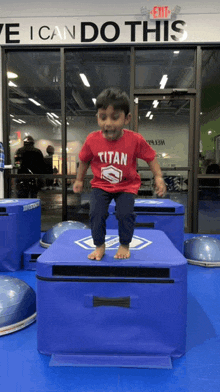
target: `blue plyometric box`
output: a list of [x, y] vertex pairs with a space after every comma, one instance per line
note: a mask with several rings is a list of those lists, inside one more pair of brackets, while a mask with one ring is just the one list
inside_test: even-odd
[[15, 271], [21, 269], [23, 266], [23, 252], [29, 247], [40, 239], [41, 231], [41, 204], [39, 199], [1, 199], [0, 202], [0, 271]]
[[36, 266], [37, 258], [47, 249], [40, 245], [40, 241], [38, 241], [30, 247], [26, 249], [23, 253], [23, 265], [25, 270], [36, 270]]
[[37, 333], [38, 349], [42, 354], [52, 355], [50, 366], [110, 366], [171, 368], [171, 358], [177, 358], [185, 354], [186, 334], [187, 281], [187, 261], [162, 231], [150, 230], [137, 230], [130, 245], [131, 255], [129, 259], [123, 260], [114, 259], [114, 255], [118, 246], [118, 236], [116, 230], [109, 230], [106, 239], [106, 253], [101, 261], [89, 260], [87, 256], [95, 248], [89, 230], [70, 230], [63, 233], [37, 260], [37, 297], [38, 329]]
[[[142, 229], [155, 229], [164, 231], [169, 238], [173, 243], [179, 251], [183, 253], [184, 241], [184, 206], [180, 204], [169, 199], [136, 199], [135, 202], [134, 210], [136, 214], [136, 219], [135, 228]], [[116, 202], [112, 201], [109, 206], [109, 217], [107, 218], [106, 225], [107, 229], [118, 229], [118, 222], [116, 218], [116, 210], [115, 203]]]

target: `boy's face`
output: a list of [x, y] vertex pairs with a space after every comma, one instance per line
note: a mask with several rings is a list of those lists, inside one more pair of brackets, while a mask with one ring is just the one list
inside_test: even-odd
[[129, 113], [126, 117], [124, 111], [114, 109], [113, 106], [109, 105], [106, 109], [101, 109], [103, 108], [98, 109], [97, 118], [98, 124], [100, 127], [103, 135], [106, 139], [110, 141], [119, 139], [123, 134], [123, 127], [129, 123], [131, 118], [131, 114]]

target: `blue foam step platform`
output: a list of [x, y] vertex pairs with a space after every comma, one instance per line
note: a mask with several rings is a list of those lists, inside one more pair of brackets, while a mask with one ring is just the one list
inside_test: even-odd
[[[169, 199], [158, 198], [156, 199], [136, 199], [134, 206], [134, 212], [136, 215], [135, 228], [144, 230], [149, 229], [154, 229], [163, 231], [168, 237], [180, 252], [183, 253], [184, 245], [184, 217], [185, 209], [183, 205], [173, 201]], [[115, 201], [112, 201], [109, 206], [109, 215], [106, 222], [107, 232], [109, 228], [110, 229], [117, 229], [118, 225], [116, 207]]]
[[51, 367], [56, 366], [91, 367], [122, 367], [141, 368], [145, 368], [172, 369], [172, 364], [170, 356], [151, 356], [119, 355], [52, 355], [49, 365]]
[[15, 271], [22, 269], [22, 258], [24, 250], [36, 243], [40, 238], [41, 216], [41, 203], [39, 199], [4, 199], [0, 201], [0, 271], [4, 272]]
[[[37, 258], [47, 249], [40, 245], [40, 241], [38, 241], [33, 244], [33, 245], [26, 249], [23, 253], [23, 266], [25, 270], [36, 270], [36, 266]], [[41, 237], [42, 237], [44, 233], [41, 233]]]
[[41, 354], [52, 355], [51, 366], [101, 366], [165, 368], [170, 367], [170, 359], [178, 358], [185, 354], [186, 336], [187, 289], [187, 261], [182, 254], [173, 244], [163, 231], [155, 230], [136, 230], [130, 246], [131, 254], [130, 259], [115, 259], [114, 256], [119, 244], [118, 230], [108, 230], [106, 237], [106, 252], [101, 261], [87, 259], [94, 246], [90, 230], [78, 230], [66, 231], [37, 259], [37, 310], [38, 318], [37, 329], [38, 349]]

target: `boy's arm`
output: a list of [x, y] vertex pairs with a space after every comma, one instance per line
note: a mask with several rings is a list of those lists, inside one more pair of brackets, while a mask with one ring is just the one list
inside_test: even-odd
[[81, 193], [83, 190], [83, 184], [86, 173], [90, 164], [90, 162], [86, 162], [80, 161], [79, 163], [79, 167], [78, 167], [76, 179], [73, 185], [73, 189], [74, 193]]
[[164, 196], [166, 192], [166, 185], [163, 179], [163, 177], [161, 169], [156, 157], [155, 157], [153, 161], [149, 162], [148, 164], [153, 174], [155, 181], [155, 190], [159, 197], [160, 196]]

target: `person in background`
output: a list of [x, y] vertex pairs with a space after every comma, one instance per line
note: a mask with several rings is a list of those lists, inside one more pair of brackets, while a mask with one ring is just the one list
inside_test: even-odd
[[80, 163], [77, 173], [76, 180], [73, 185], [73, 191], [76, 193], [81, 193], [83, 189], [83, 181], [90, 164], [94, 176], [91, 182], [92, 189], [90, 201], [90, 217], [92, 237], [96, 248], [92, 253], [88, 255], [89, 259], [101, 260], [105, 252], [106, 220], [108, 216], [108, 207], [113, 198], [116, 203], [116, 217], [118, 220], [120, 245], [114, 257], [118, 259], [125, 259], [130, 257], [129, 245], [132, 239], [135, 225], [134, 202], [141, 184], [141, 180], [136, 167], [138, 158], [142, 159], [147, 162], [154, 176], [156, 193], [160, 196], [164, 196], [166, 189], [161, 170], [156, 158], [156, 153], [141, 135], [124, 127], [129, 124], [131, 117], [129, 106], [129, 99], [126, 93], [118, 89], [110, 88], [103, 91], [97, 98], [96, 104], [97, 114], [97, 119], [100, 130], [89, 134], [79, 154]]
[[[58, 170], [56, 166], [54, 166], [53, 170], [53, 174], [58, 174], [59, 171]], [[53, 185], [58, 187], [59, 186], [59, 182], [58, 178], [56, 178], [54, 183], [55, 184]]]
[[[46, 150], [47, 154], [44, 158], [45, 166], [45, 173], [49, 174], [53, 174], [53, 163], [54, 147], [50, 145], [48, 145]], [[53, 178], [49, 178], [51, 179], [46, 179], [46, 188], [48, 189], [52, 189], [53, 183], [54, 182]]]
[[[18, 169], [17, 174], [41, 174], [45, 173], [45, 167], [44, 158], [42, 153], [39, 149], [34, 147], [34, 141], [33, 137], [29, 135], [25, 137], [23, 141], [24, 145], [16, 151], [15, 156], [15, 165]], [[37, 198], [38, 191], [42, 188], [42, 180], [38, 180], [34, 178], [25, 178], [17, 179], [16, 184], [17, 198]]]

